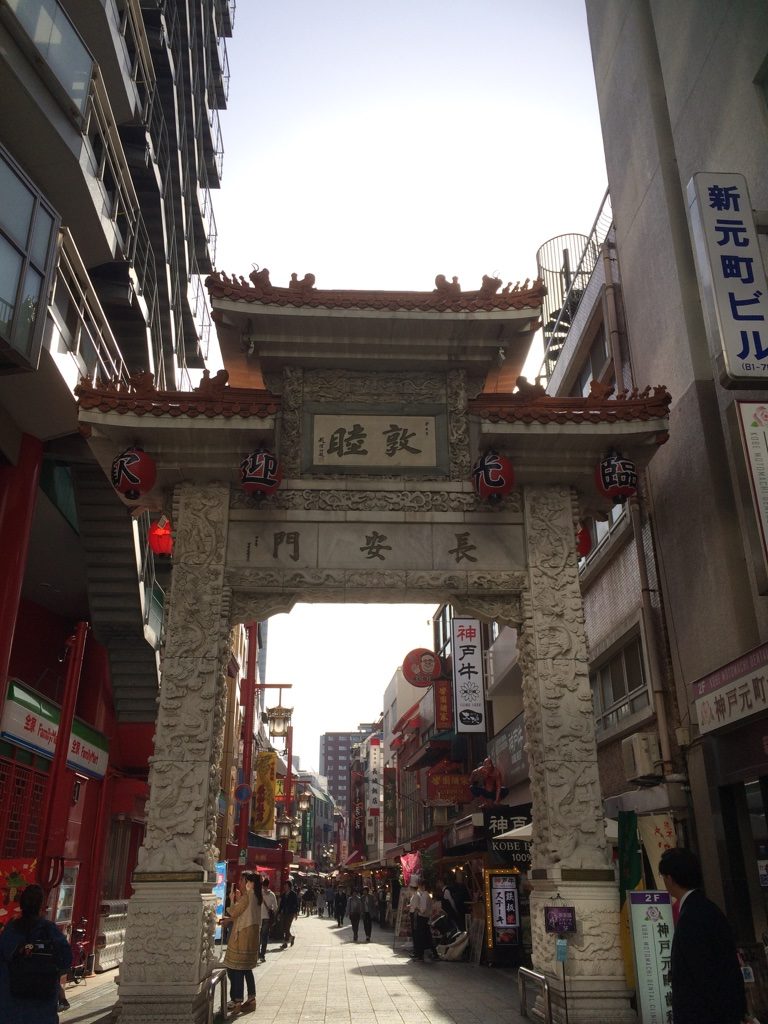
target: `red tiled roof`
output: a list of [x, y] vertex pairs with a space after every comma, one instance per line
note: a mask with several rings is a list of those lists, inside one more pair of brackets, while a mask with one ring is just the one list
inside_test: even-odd
[[128, 384], [115, 381], [100, 383], [94, 387], [89, 377], [84, 377], [75, 389], [81, 409], [158, 416], [215, 417], [253, 416], [263, 418], [275, 415], [280, 408], [281, 400], [266, 391], [228, 387], [228, 372], [222, 369], [211, 379], [206, 370], [200, 385], [193, 392], [155, 391], [152, 373], [144, 371], [133, 376]]
[[609, 423], [623, 421], [639, 421], [668, 418], [671, 396], [664, 386], [621, 392], [611, 399], [612, 389], [593, 382], [590, 395], [571, 397], [549, 396], [539, 385], [530, 385], [521, 377], [518, 381], [520, 390], [512, 394], [484, 392], [468, 402], [470, 412], [489, 422], [528, 423]]
[[278, 287], [271, 284], [268, 270], [252, 271], [248, 279], [218, 272], [207, 277], [206, 282], [211, 298], [216, 298], [289, 307], [443, 312], [502, 311], [526, 309], [539, 310], [547, 290], [540, 279], [502, 286], [501, 279], [484, 276], [481, 289], [463, 292], [456, 278], [448, 283], [442, 274], [436, 278], [434, 290], [428, 292], [355, 290], [321, 290], [314, 287], [314, 275], [309, 274], [300, 282], [294, 273], [289, 287]]

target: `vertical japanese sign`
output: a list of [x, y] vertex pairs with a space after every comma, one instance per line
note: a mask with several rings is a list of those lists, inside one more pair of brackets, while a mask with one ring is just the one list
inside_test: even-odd
[[708, 311], [720, 338], [726, 376], [735, 383], [746, 384], [768, 380], [768, 290], [746, 180], [742, 175], [730, 173], [696, 173], [688, 183], [688, 196], [697, 268]]
[[642, 1024], [667, 1024], [671, 1018], [671, 988], [670, 977], [671, 947], [674, 927], [669, 893], [658, 891], [633, 891], [628, 894], [630, 905], [630, 918], [634, 952], [637, 996]]
[[383, 840], [384, 844], [396, 843], [397, 839], [396, 818], [396, 768], [386, 766], [383, 770]]
[[450, 680], [441, 678], [433, 681], [434, 710], [436, 731], [452, 730], [453, 724], [452, 689]]
[[455, 618], [451, 622], [452, 642], [452, 660], [455, 713], [455, 730], [460, 733], [485, 732], [485, 720], [483, 661], [479, 619]]
[[516, 872], [512, 869], [486, 869], [484, 873], [486, 890], [486, 922], [488, 947], [517, 945], [520, 940], [520, 916]]
[[255, 780], [253, 802], [253, 827], [255, 831], [271, 831], [275, 826], [276, 770], [277, 753], [261, 751], [256, 755]]

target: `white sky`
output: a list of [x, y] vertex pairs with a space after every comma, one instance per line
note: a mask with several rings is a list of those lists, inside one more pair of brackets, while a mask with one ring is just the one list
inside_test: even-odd
[[[457, 275], [465, 291], [477, 289], [485, 272], [511, 282], [536, 277], [536, 250], [553, 235], [589, 231], [607, 186], [585, 17], [581, 0], [390, 0], [384, 3], [367, 0], [275, 0], [271, 3], [242, 0], [237, 6], [234, 36], [227, 44], [231, 76], [229, 107], [221, 116], [225, 154], [222, 188], [213, 195], [218, 237], [217, 269], [247, 276], [254, 264], [269, 268], [273, 284], [287, 286], [291, 272], [316, 274], [316, 287], [432, 290], [436, 274]], [[431, 606], [311, 606], [271, 619], [266, 681], [293, 682], [294, 740], [304, 768], [317, 767], [320, 733], [353, 728], [379, 713], [383, 690], [403, 656], [415, 646], [429, 646]]]

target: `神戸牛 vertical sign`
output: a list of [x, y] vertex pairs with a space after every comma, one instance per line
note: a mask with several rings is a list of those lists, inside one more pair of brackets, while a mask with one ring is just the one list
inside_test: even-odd
[[746, 179], [738, 173], [695, 173], [687, 186], [697, 269], [707, 311], [718, 333], [723, 355], [726, 382], [736, 386], [751, 386], [768, 381], [768, 288]]
[[671, 983], [670, 979], [671, 949], [674, 927], [669, 893], [655, 890], [629, 892], [631, 933], [633, 940], [636, 988], [642, 1024], [669, 1024], [671, 1004]]
[[485, 712], [483, 658], [479, 620], [466, 618], [454, 618], [451, 623], [451, 647], [455, 716], [455, 730], [459, 733], [483, 733], [485, 729]]

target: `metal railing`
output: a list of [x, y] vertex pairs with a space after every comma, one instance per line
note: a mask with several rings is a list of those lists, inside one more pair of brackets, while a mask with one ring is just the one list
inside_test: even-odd
[[560, 310], [553, 324], [547, 324], [544, 329], [544, 358], [538, 379], [545, 387], [551, 377], [571, 325], [571, 321], [599, 259], [602, 248], [613, 221], [610, 193], [606, 191], [582, 251], [575, 271], [569, 272], [570, 285], [560, 304]]
[[521, 966], [518, 970], [518, 987], [520, 1003], [520, 1013], [527, 1018], [527, 995], [526, 980], [542, 988], [544, 1016], [544, 1024], [551, 1024], [552, 1019], [549, 983], [544, 974]]
[[227, 1015], [226, 1011], [227, 993], [226, 984], [227, 972], [226, 968], [223, 967], [214, 969], [209, 980], [208, 985], [207, 1015], [206, 1024], [213, 1024], [214, 1018], [214, 1006], [216, 989], [219, 988], [220, 994], [220, 1004], [221, 1020], [224, 1021]]

